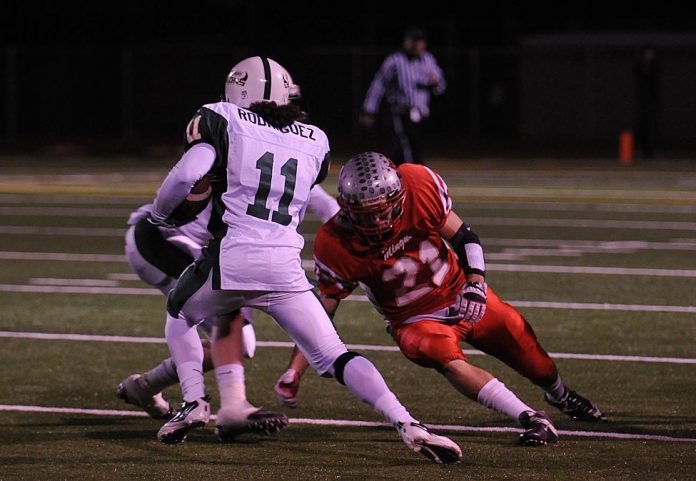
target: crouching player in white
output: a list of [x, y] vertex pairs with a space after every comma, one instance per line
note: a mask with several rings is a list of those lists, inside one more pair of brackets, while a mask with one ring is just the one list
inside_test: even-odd
[[291, 78], [287, 71], [273, 60], [263, 57], [251, 57], [237, 64], [229, 74], [226, 87], [226, 101], [202, 106], [187, 127], [189, 148], [160, 187], [151, 216], [154, 223], [163, 223], [186, 196], [191, 185], [205, 175], [211, 180], [213, 209], [208, 227], [213, 236], [200, 258], [184, 272], [168, 298], [166, 336], [176, 365], [185, 402], [173, 418], [160, 429], [158, 439], [170, 443], [182, 442], [190, 430], [209, 422], [210, 409], [202, 372], [203, 350], [195, 332], [195, 325], [200, 319], [217, 318], [219, 322], [213, 332], [212, 349], [221, 402], [217, 417], [216, 433], [223, 441], [235, 435], [239, 426], [244, 424], [247, 410], [243, 384], [228, 361], [229, 353], [222, 350], [219, 342], [230, 329], [222, 315], [233, 313], [242, 307], [258, 308], [269, 314], [286, 331], [319, 374], [333, 376], [359, 398], [371, 406], [395, 427], [407, 447], [438, 462], [458, 462], [461, 458], [461, 449], [448, 438], [434, 434], [412, 417], [390, 389], [372, 363], [357, 353], [348, 351], [311, 288], [301, 264], [300, 253], [305, 241], [296, 230], [309, 200], [311, 186], [322, 182], [327, 175], [329, 146], [325, 133], [317, 127], [296, 121], [303, 116], [298, 107], [289, 104]]
[[[141, 280], [158, 289], [166, 296], [174, 287], [182, 272], [200, 256], [202, 248], [211, 237], [206, 227], [210, 217], [211, 205], [209, 204], [195, 219], [180, 226], [155, 226], [147, 220], [153, 204], [147, 204], [132, 213], [127, 223], [131, 226], [127, 231], [125, 241], [125, 251], [128, 264]], [[142, 408], [154, 419], [171, 419], [172, 410], [168, 401], [163, 398], [161, 391], [179, 382], [174, 360], [170, 357], [144, 373], [133, 373], [119, 384], [116, 391], [117, 396], [127, 402]], [[245, 351], [248, 357], [253, 357], [255, 346], [255, 337], [249, 309], [245, 309], [244, 315], [236, 316], [233, 321], [243, 325]], [[205, 354], [205, 371], [212, 367], [209, 351], [209, 342], [201, 341]], [[202, 321], [201, 326], [209, 337], [212, 331], [213, 319]]]
[[[207, 228], [213, 204], [209, 203], [193, 220], [176, 227], [155, 226], [147, 220], [153, 204], [146, 204], [131, 214], [128, 222], [130, 226], [125, 237], [125, 251], [128, 264], [141, 280], [158, 289], [166, 296], [174, 287], [182, 272], [201, 254], [201, 250], [211, 237]], [[144, 373], [133, 373], [119, 384], [116, 391], [118, 397], [145, 410], [153, 419], [170, 419], [173, 411], [169, 403], [161, 394], [164, 389], [179, 382], [173, 358], [169, 357]], [[340, 210], [336, 200], [317, 184], [311, 190], [309, 208], [319, 216], [324, 223]], [[240, 324], [233, 329], [241, 329], [244, 355], [249, 358], [253, 357], [256, 345], [256, 338], [252, 322], [252, 309], [243, 307], [239, 316], [233, 318], [231, 322]], [[212, 367], [208, 340], [202, 340], [204, 352], [204, 371], [209, 371]], [[201, 202], [208, 200], [210, 192], [188, 195], [188, 201]], [[206, 320], [200, 324], [210, 338], [213, 324], [212, 320]], [[240, 366], [243, 362], [241, 352], [235, 360]]]

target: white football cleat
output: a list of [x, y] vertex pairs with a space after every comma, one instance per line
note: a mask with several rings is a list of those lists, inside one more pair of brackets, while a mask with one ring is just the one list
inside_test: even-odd
[[126, 402], [139, 407], [146, 411], [149, 416], [154, 419], [170, 419], [173, 415], [170, 405], [163, 397], [161, 393], [153, 394], [146, 384], [144, 377], [140, 374], [132, 374], [120, 383], [117, 387], [116, 393], [118, 397]]
[[210, 396], [207, 395], [202, 398], [189, 402], [183, 402], [179, 409], [175, 413], [174, 417], [162, 426], [157, 435], [158, 439], [162, 442], [168, 444], [175, 444], [183, 442], [190, 431], [196, 428], [204, 426], [210, 420]]
[[257, 433], [269, 435], [279, 431], [288, 424], [288, 418], [284, 413], [269, 411], [258, 408], [245, 401], [242, 406], [235, 408], [228, 407], [220, 409], [216, 416], [216, 425], [215, 432], [219, 439], [223, 441], [231, 441], [239, 435], [245, 433]]
[[417, 422], [404, 423], [398, 422], [397, 429], [403, 441], [410, 449], [427, 457], [437, 464], [446, 464], [457, 463], [462, 460], [462, 453], [460, 447], [449, 438], [432, 433], [427, 427]]
[[291, 408], [295, 408], [298, 406], [297, 393], [299, 389], [300, 379], [299, 375], [295, 369], [288, 369], [277, 381], [274, 386], [274, 390], [280, 402], [284, 405]]

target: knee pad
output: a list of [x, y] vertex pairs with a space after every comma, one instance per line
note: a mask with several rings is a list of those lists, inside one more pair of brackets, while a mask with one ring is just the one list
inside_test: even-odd
[[345, 367], [350, 360], [357, 357], [362, 357], [362, 355], [356, 352], [348, 351], [342, 354], [335, 360], [333, 364], [334, 376], [340, 384], [345, 385], [344, 378], [343, 376]]

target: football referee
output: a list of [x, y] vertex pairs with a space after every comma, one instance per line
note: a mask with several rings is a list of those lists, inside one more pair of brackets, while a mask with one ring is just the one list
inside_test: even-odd
[[389, 55], [384, 61], [372, 80], [363, 103], [362, 111], [359, 120], [362, 125], [368, 128], [373, 127], [383, 99], [388, 106], [387, 121], [390, 128], [389, 155], [394, 164], [411, 163], [422, 164], [421, 139], [422, 124], [430, 115], [429, 106], [431, 95], [440, 95], [445, 91], [446, 83], [442, 71], [433, 55], [428, 51], [425, 33], [421, 28], [410, 28], [405, 31], [402, 49]]

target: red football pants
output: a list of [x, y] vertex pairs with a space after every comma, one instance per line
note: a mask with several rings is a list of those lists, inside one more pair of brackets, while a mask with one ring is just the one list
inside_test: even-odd
[[547, 385], [555, 382], [557, 375], [556, 365], [539, 343], [532, 328], [516, 309], [501, 300], [499, 296], [489, 287], [487, 293], [486, 311], [482, 320], [475, 324], [464, 322], [454, 325], [449, 325], [433, 320], [424, 320], [394, 327], [392, 334], [403, 354], [411, 361], [424, 367], [437, 369], [442, 372], [445, 365], [454, 360], [468, 361], [460, 345], [462, 341], [502, 361], [537, 385]]

